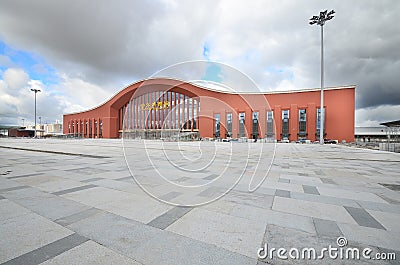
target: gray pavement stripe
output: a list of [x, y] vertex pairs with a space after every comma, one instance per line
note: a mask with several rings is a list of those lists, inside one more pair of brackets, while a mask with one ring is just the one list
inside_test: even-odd
[[312, 194], [303, 193], [297, 192], [293, 192], [293, 190], [290, 194], [292, 199], [297, 199], [305, 201], [317, 202], [341, 206], [345, 206], [358, 207], [360, 206], [358, 202], [350, 199], [333, 197], [329, 196], [319, 195], [320, 196], [315, 196]]
[[212, 197], [217, 196], [221, 194], [221, 189], [217, 187], [210, 187], [206, 189], [199, 193], [198, 196], [205, 197]]
[[126, 174], [130, 174], [128, 167], [125, 165], [121, 166], [119, 165], [115, 165], [110, 169], [109, 170], [109, 171], [116, 172], [123, 172], [123, 170]]
[[159, 197], [159, 199], [167, 201], [169, 201], [177, 197], [182, 194], [183, 194], [183, 193], [172, 191], [174, 192], [170, 192]]
[[400, 203], [400, 201], [399, 201], [395, 199], [390, 198], [382, 194], [375, 194], [378, 196], [389, 203], [390, 204], [395, 204], [399, 205]]
[[89, 185], [86, 185], [78, 187], [68, 189], [55, 192], [54, 192], [51, 194], [58, 195], [63, 195], [65, 194], [74, 192], [82, 190], [89, 189], [94, 187], [98, 187], [97, 186], [92, 184], [87, 184]]
[[360, 226], [362, 226], [380, 229], [386, 230], [379, 222], [368, 213], [365, 209], [346, 206], [343, 207], [347, 210], [347, 211]]
[[174, 180], [178, 182], [182, 182], [192, 179], [188, 177], [182, 177]]
[[192, 207], [179, 207], [179, 206], [173, 208], [167, 212], [160, 216], [159, 216], [148, 223], [148, 225], [157, 228], [162, 229], [162, 230], [166, 228], [182, 217], [193, 209]]
[[9, 179], [13, 179], [27, 177], [41, 175], [45, 173], [29, 173], [31, 174], [26, 174], [14, 176], [6, 177]]
[[0, 200], [5, 199], [6, 199], [6, 198], [0, 195]]
[[320, 194], [315, 186], [303, 185], [302, 185], [304, 192], [308, 194], [320, 195]]
[[[347, 157], [346, 160], [351, 161], [359, 161], [368, 162], [366, 161], [375, 162], [381, 162], [392, 163], [396, 163], [400, 162], [400, 160], [393, 159], [393, 160], [375, 159], [357, 158], [353, 158]], [[338, 160], [343, 160], [343, 157], [331, 157], [327, 158], [319, 158], [321, 159]]]
[[79, 167], [75, 168], [67, 169], [63, 170], [68, 172], [71, 171], [72, 171], [72, 172], [84, 170], [90, 168], [88, 167]]
[[88, 239], [75, 233], [63, 238], [44, 246], [27, 253], [1, 264], [3, 265], [20, 264], [28, 265], [39, 264], [46, 261], [67, 251], [89, 240]]
[[379, 184], [385, 187], [394, 191], [400, 191], [400, 185], [396, 184], [392, 184], [378, 183]]
[[335, 221], [327, 220], [316, 218], [312, 218], [314, 223], [314, 225], [318, 235], [320, 236], [337, 237], [342, 235], [342, 233], [339, 228]]
[[218, 177], [218, 175], [216, 174], [212, 174], [208, 176], [202, 179], [206, 180], [212, 180]]
[[29, 188], [29, 186], [25, 185], [21, 185], [23, 186], [17, 186], [8, 188], [0, 189], [0, 193], [3, 192], [12, 191], [22, 189]]
[[25, 148], [12, 147], [6, 146], [0, 146], [0, 148], [13, 149], [13, 150], [28, 151], [34, 152], [47, 153], [64, 155], [77, 156], [93, 158], [110, 158], [112, 157], [104, 156], [93, 155], [74, 153], [63, 152], [57, 151], [41, 150]]
[[91, 167], [88, 167], [84, 168], [74, 169], [64, 170], [67, 171], [80, 174], [89, 175], [95, 174], [98, 173], [104, 173], [109, 171], [107, 170]]
[[105, 179], [103, 178], [89, 178], [91, 179], [81, 180], [81, 182], [85, 183], [101, 180]]
[[54, 221], [55, 222], [63, 226], [67, 226], [71, 224], [87, 218], [99, 213], [103, 212], [102, 211], [96, 208], [92, 208], [64, 217], [60, 218]]
[[331, 179], [329, 178], [320, 178], [323, 183], [328, 184], [338, 184], [336, 183]]
[[47, 160], [45, 161], [31, 162], [30, 163], [30, 164], [37, 165], [47, 165], [53, 163], [54, 161]]
[[288, 179], [283, 178], [279, 178], [278, 182], [283, 183], [290, 183], [290, 180]]
[[115, 180], [119, 181], [132, 180], [133, 180], [133, 177], [129, 176], [125, 177], [123, 177], [115, 179]]
[[289, 191], [277, 189], [275, 192], [275, 196], [282, 197], [290, 198], [291, 196], [290, 197], [290, 193]]

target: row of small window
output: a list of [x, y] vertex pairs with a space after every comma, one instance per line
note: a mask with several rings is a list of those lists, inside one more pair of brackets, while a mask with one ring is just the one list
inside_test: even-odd
[[[299, 132], [300, 134], [304, 134], [306, 133], [307, 113], [306, 109], [301, 109], [300, 108], [298, 117], [299, 125]], [[289, 132], [289, 110], [282, 110], [282, 134], [288, 134]], [[316, 129], [319, 130], [320, 126], [321, 110], [320, 108], [317, 108], [316, 121]], [[267, 123], [269, 122], [273, 122], [273, 111], [268, 111], [267, 114]], [[325, 112], [325, 107], [323, 110], [324, 114]]]
[[[306, 109], [300, 109], [298, 117], [299, 125], [299, 135], [306, 135], [307, 119], [307, 114]], [[273, 123], [274, 119], [274, 115], [273, 111], [267, 111], [266, 116], [266, 132], [268, 137], [274, 135], [274, 127]], [[282, 135], [289, 135], [289, 110], [282, 110]], [[239, 136], [245, 136], [245, 113], [240, 111], [239, 116]], [[253, 126], [252, 130], [252, 134], [258, 134], [259, 112], [253, 112], [252, 115]], [[226, 124], [227, 136], [232, 135], [232, 113], [226, 113]], [[215, 135], [219, 138], [220, 132], [220, 114], [214, 114], [214, 123]], [[321, 111], [319, 107], [317, 110], [317, 116], [316, 129], [319, 130], [320, 126], [320, 121]]]
[[97, 134], [97, 127], [99, 123], [99, 131], [98, 137], [102, 137], [103, 125], [102, 121], [100, 119], [99, 122], [96, 119], [94, 122], [90, 120], [91, 121], [86, 121], [84, 124], [83, 120], [81, 123], [77, 122], [68, 122], [68, 134], [74, 134], [82, 136], [87, 135], [92, 138], [92, 131], [94, 136], [98, 135]]

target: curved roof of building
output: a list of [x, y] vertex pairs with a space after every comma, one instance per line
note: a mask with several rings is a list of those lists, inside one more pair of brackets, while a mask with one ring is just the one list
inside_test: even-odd
[[[238, 90], [228, 85], [212, 81], [205, 80], [201, 80], [187, 81], [178, 80], [178, 81], [187, 82], [193, 85], [212, 91], [225, 93], [238, 94], [274, 94], [295, 93], [315, 91], [318, 91], [322, 88], [307, 88], [291, 90], [282, 90], [262, 91], [257, 89], [259, 88], [254, 85], [253, 89], [246, 89]], [[354, 88], [356, 85], [347, 85], [345, 86], [325, 87], [324, 90], [332, 90], [339, 89]]]
[[382, 125], [389, 127], [400, 127], [400, 120], [395, 120], [397, 121], [393, 121], [381, 123], [379, 124]]
[[[315, 88], [292, 90], [268, 91], [260, 91], [254, 83], [250, 84], [249, 82], [249, 87], [240, 91], [228, 85], [223, 83], [206, 80], [194, 80], [188, 81], [171, 78], [165, 77], [155, 77], [153, 78], [149, 78], [136, 81], [126, 86], [122, 89], [100, 104], [85, 111], [84, 112], [92, 110], [102, 106], [117, 96], [121, 92], [126, 89], [139, 83], [144, 83], [147, 81], [166, 80], [190, 84], [197, 87], [211, 91], [215, 92], [233, 94], [266, 94], [276, 94], [297, 93], [306, 92], [319, 91], [321, 88]], [[355, 85], [349, 85], [345, 86], [329, 87], [324, 88], [324, 90], [330, 90], [351, 88], [355, 88]], [[69, 114], [80, 113], [80, 111]], [[253, 88], [249, 88], [251, 84]]]

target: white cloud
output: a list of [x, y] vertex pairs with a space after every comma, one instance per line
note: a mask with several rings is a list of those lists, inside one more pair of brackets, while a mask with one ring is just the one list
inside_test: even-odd
[[[79, 78], [68, 77], [65, 73], [61, 75], [61, 80], [58, 84], [51, 87], [53, 93], [57, 94], [57, 98], [61, 101], [63, 100], [67, 101], [66, 106], [69, 106], [63, 109], [65, 113], [74, 112], [80, 110], [96, 107], [110, 98], [112, 94], [110, 91], [107, 91], [99, 86], [90, 83], [83, 80]], [[115, 88], [118, 90], [119, 88]]]
[[22, 69], [20, 68], [8, 68], [3, 74], [3, 79], [7, 86], [10, 90], [17, 90], [22, 88], [28, 84], [29, 78], [28, 74]]
[[28, 74], [24, 70], [10, 68], [5, 71], [2, 80], [0, 80], [0, 124], [13, 124], [11, 125], [21, 124], [21, 119], [25, 120], [25, 125], [30, 125], [34, 124], [34, 94], [30, 89], [38, 89], [41, 91], [37, 93], [37, 117], [41, 117], [42, 122], [52, 123], [56, 120], [62, 120], [62, 114], [85, 110], [96, 106], [110, 97], [111, 93], [93, 84], [89, 83], [77, 78], [71, 78], [64, 74], [61, 77], [61, 83], [48, 87], [41, 82], [43, 81], [30, 79]]
[[379, 126], [380, 123], [392, 121], [396, 120], [400, 120], [400, 105], [380, 105], [382, 106], [375, 107], [358, 109], [355, 114], [356, 126], [361, 127], [372, 127]]

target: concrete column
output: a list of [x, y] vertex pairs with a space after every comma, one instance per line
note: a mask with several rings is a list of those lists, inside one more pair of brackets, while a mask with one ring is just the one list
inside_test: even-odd
[[261, 108], [259, 111], [259, 138], [265, 138], [266, 136], [266, 113], [267, 109], [265, 108]]
[[316, 139], [316, 114], [317, 108], [315, 103], [308, 103], [307, 106], [307, 129], [308, 136], [307, 138], [312, 141], [315, 141]]
[[289, 136], [290, 141], [296, 141], [298, 138], [298, 127], [299, 123], [298, 120], [298, 108], [297, 104], [291, 104], [289, 118], [290, 119], [289, 122], [290, 123], [289, 127], [290, 137]]

